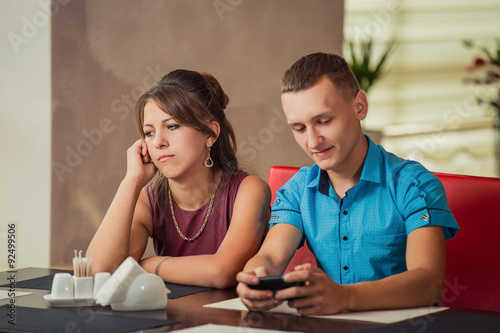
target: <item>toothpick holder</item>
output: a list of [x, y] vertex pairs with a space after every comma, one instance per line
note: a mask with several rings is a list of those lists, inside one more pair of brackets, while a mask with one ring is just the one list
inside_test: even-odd
[[77, 277], [73, 276], [73, 280], [74, 298], [79, 298], [84, 299], [93, 298], [93, 289], [94, 285], [93, 278], [91, 277]]

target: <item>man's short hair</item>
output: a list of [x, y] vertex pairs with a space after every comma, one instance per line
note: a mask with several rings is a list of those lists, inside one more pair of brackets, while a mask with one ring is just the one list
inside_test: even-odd
[[360, 90], [359, 85], [347, 62], [341, 57], [335, 54], [330, 54], [318, 52], [304, 56], [291, 66], [284, 74], [281, 85], [281, 93], [296, 92], [307, 89], [315, 85], [321, 79], [325, 76], [332, 82], [346, 101], [350, 101], [356, 94]]

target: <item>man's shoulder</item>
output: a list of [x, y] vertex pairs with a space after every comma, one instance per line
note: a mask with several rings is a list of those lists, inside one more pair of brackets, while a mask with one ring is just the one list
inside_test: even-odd
[[315, 163], [314, 165], [310, 166], [304, 166], [299, 169], [290, 179], [288, 182], [292, 182], [298, 185], [306, 185], [310, 183], [312, 181], [317, 178], [321, 170]]
[[397, 168], [394, 168], [395, 175], [396, 175], [401, 179], [413, 179], [419, 181], [417, 182], [422, 182], [427, 181], [431, 179], [435, 179], [436, 177], [432, 172], [427, 169], [420, 163], [416, 161], [410, 160], [402, 160], [404, 161], [397, 165]]
[[407, 177], [414, 178], [423, 177], [428, 176], [433, 174], [428, 170], [420, 163], [414, 160], [411, 160], [400, 157], [391, 152], [387, 151], [381, 146], [379, 147], [383, 156], [386, 172], [391, 176]]
[[440, 188], [440, 182], [436, 175], [420, 163], [416, 161], [404, 159], [386, 151], [385, 166], [386, 164], [386, 179], [387, 183], [393, 183], [394, 188], [405, 189], [409, 188], [411, 186], [417, 186], [421, 189]]
[[313, 185], [315, 184], [315, 180], [318, 178], [320, 171], [319, 167], [315, 164], [309, 167], [308, 166], [302, 167], [291, 177], [284, 184], [281, 188], [281, 193], [287, 192], [289, 194], [294, 193], [295, 195], [302, 196], [306, 188], [312, 184]]

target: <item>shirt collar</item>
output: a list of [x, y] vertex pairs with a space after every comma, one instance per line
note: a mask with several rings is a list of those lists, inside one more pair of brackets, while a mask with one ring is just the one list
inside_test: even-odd
[[[381, 183], [382, 163], [382, 154], [380, 150], [380, 147], [373, 142], [370, 137], [365, 134], [369, 144], [367, 155], [366, 155], [360, 180]], [[320, 193], [328, 196], [331, 189], [331, 187], [328, 175], [326, 171], [321, 169], [315, 164], [309, 169], [307, 187], [311, 188], [316, 187]]]
[[[320, 187], [320, 180], [323, 184], [325, 180], [323, 174], [328, 178], [326, 171], [320, 169], [318, 165], [314, 164], [309, 168], [307, 176], [307, 187], [311, 188]], [[323, 188], [323, 185], [321, 185], [321, 188]]]
[[361, 176], [360, 180], [373, 182], [380, 183], [382, 178], [383, 165], [383, 159], [381, 149], [381, 147], [373, 142], [370, 137], [365, 134], [365, 136], [368, 140], [369, 145], [367, 154], [365, 159]]

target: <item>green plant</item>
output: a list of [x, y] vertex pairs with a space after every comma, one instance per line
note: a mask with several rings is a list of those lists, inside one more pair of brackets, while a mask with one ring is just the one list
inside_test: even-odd
[[480, 89], [476, 89], [475, 94], [476, 102], [487, 106], [486, 112], [492, 112], [493, 128], [496, 129], [496, 151], [498, 176], [500, 176], [500, 38], [496, 38], [493, 43], [488, 47], [483, 44], [476, 43], [471, 40], [463, 40], [463, 44], [466, 48], [478, 51], [478, 55], [474, 57], [472, 65], [468, 67], [469, 75], [464, 81], [467, 83], [478, 85]]
[[391, 40], [386, 46], [378, 60], [374, 59], [373, 48], [373, 40], [371, 37], [358, 43], [351, 40], [345, 42], [348, 44], [349, 53], [345, 57], [362, 90], [366, 93], [368, 93], [369, 89], [387, 73], [385, 69], [388, 57], [392, 50], [394, 45], [394, 40]]

